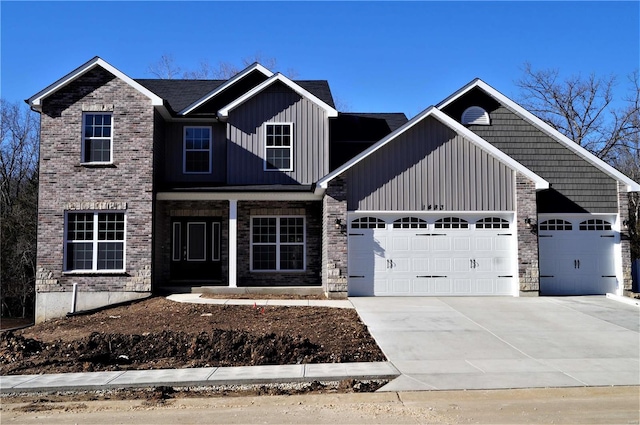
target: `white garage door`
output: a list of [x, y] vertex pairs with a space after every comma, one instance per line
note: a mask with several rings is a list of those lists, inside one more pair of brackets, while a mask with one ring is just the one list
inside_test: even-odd
[[515, 233], [512, 229], [512, 214], [499, 213], [486, 215], [438, 214], [402, 216], [394, 215], [369, 215], [360, 213], [351, 215], [349, 221], [349, 236], [348, 271], [350, 296], [386, 296], [513, 295], [515, 278]]
[[615, 217], [602, 217], [596, 218], [592, 216], [566, 217], [556, 217], [540, 216], [538, 228], [540, 268], [540, 291], [542, 295], [579, 295], [615, 293], [617, 284], [614, 252], [616, 233], [612, 228]]

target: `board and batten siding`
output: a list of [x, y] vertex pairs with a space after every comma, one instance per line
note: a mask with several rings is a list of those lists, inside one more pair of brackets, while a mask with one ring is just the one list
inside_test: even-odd
[[[283, 85], [276, 83], [238, 107], [230, 113], [227, 126], [228, 154], [227, 184], [233, 185], [252, 184], [312, 184], [329, 172], [329, 126], [327, 114], [322, 108]], [[264, 171], [265, 139], [265, 123], [293, 123], [293, 171]]]
[[482, 149], [432, 117], [428, 117], [402, 134], [398, 138], [355, 165], [347, 173], [349, 210], [427, 211], [432, 210], [457, 211], [511, 211], [515, 209], [514, 171]]

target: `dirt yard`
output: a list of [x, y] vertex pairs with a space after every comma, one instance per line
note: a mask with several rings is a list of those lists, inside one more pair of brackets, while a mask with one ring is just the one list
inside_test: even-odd
[[157, 297], [129, 305], [105, 310], [92, 314], [54, 320], [17, 331], [1, 332], [0, 337], [0, 375], [103, 371], [112, 370], [288, 364], [338, 362], [385, 361], [384, 356], [354, 310], [334, 308], [184, 304]]

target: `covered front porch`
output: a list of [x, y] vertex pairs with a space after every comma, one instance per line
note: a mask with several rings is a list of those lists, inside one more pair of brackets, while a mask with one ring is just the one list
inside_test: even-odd
[[321, 287], [322, 198], [309, 190], [301, 191], [265, 191], [224, 192], [206, 191], [181, 191], [161, 192], [157, 194], [154, 215], [154, 290], [161, 292], [165, 289], [191, 291], [195, 288], [234, 289], [241, 292], [245, 288], [268, 288]]

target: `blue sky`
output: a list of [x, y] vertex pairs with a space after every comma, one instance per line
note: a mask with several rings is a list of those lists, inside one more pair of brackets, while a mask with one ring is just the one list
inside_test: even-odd
[[564, 74], [617, 74], [621, 80], [640, 65], [640, 2], [479, 2], [126, 2], [61, 2], [1, 1], [0, 94], [5, 100], [16, 101], [26, 99], [94, 56], [98, 55], [132, 78], [152, 78], [147, 69], [164, 54], [171, 54], [182, 68], [196, 68], [200, 61], [241, 63], [242, 58], [258, 54], [278, 59], [278, 72], [293, 68], [301, 79], [327, 79], [335, 96], [353, 112], [404, 112], [410, 117], [441, 100], [477, 76], [508, 96], [515, 97], [519, 93], [513, 82], [522, 75], [522, 64], [527, 60], [536, 68], [558, 68]]

